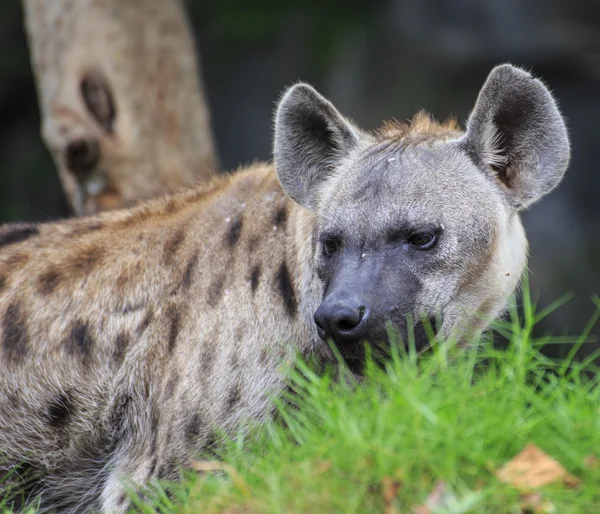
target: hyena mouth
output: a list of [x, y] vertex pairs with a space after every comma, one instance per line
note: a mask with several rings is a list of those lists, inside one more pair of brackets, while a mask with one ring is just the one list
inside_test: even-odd
[[404, 351], [414, 349], [416, 352], [421, 353], [429, 350], [439, 331], [440, 322], [434, 317], [424, 317], [415, 322], [411, 322], [409, 318], [401, 328], [396, 326], [388, 326], [388, 348], [395, 346], [401, 350], [404, 349]]
[[372, 336], [369, 339], [365, 338], [359, 341], [333, 341], [349, 369], [354, 373], [362, 374], [367, 357], [369, 354], [375, 364], [382, 366], [391, 358], [393, 352], [398, 352], [401, 356], [410, 351], [414, 351], [419, 354], [427, 352], [431, 349], [433, 341], [437, 335], [439, 323], [434, 316], [410, 324], [406, 322], [399, 326], [388, 323], [386, 329], [376, 336]]
[[364, 375], [366, 361], [363, 357], [363, 359], [345, 359], [346, 365], [350, 372], [355, 375], [360, 376]]
[[341, 354], [347, 360], [364, 360], [366, 355], [364, 346], [366, 341], [373, 348], [373, 355], [383, 353], [389, 354], [389, 350], [394, 347], [413, 348], [420, 352], [426, 350], [437, 333], [436, 317], [428, 315], [415, 316], [405, 308], [397, 307], [384, 315], [348, 295], [331, 295], [325, 299], [314, 314], [314, 319], [319, 337], [325, 341], [333, 341]]

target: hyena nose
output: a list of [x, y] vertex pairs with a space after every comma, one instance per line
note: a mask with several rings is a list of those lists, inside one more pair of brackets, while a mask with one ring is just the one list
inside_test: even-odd
[[341, 299], [334, 300], [330, 298], [325, 300], [317, 310], [314, 315], [314, 319], [318, 329], [319, 336], [323, 339], [332, 338], [339, 343], [354, 342], [364, 337], [367, 329], [367, 323], [369, 316], [369, 310], [365, 306], [358, 302], [348, 299], [339, 300]]

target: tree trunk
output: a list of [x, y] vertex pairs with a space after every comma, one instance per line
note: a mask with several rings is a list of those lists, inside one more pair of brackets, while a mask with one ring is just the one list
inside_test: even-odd
[[200, 81], [194, 45], [181, 0], [23, 0], [33, 68], [36, 76], [42, 119], [42, 136], [53, 156], [66, 194], [75, 213], [82, 214], [131, 204], [141, 199], [206, 180], [213, 176], [216, 161], [208, 111]]

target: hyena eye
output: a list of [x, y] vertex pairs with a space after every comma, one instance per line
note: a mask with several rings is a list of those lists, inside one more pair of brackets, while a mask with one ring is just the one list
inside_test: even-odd
[[323, 253], [327, 256], [331, 256], [336, 253], [339, 248], [339, 243], [338, 241], [334, 239], [329, 238], [325, 240], [324, 240], [322, 245], [323, 251]]
[[408, 239], [408, 244], [420, 250], [427, 250], [431, 249], [436, 245], [438, 238], [438, 234], [435, 232], [423, 232], [412, 234]]

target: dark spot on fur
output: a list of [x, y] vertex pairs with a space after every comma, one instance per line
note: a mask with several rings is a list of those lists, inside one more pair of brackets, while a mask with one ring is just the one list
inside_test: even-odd
[[192, 284], [193, 280], [193, 274], [198, 262], [198, 252], [195, 252], [188, 262], [182, 278], [182, 285], [184, 289], [189, 290]]
[[169, 265], [173, 263], [176, 254], [178, 250], [181, 246], [185, 239], [185, 235], [184, 230], [180, 229], [175, 232], [173, 236], [168, 239], [164, 246], [163, 252], [163, 256], [162, 261], [164, 265]]
[[130, 273], [128, 268], [126, 268], [122, 270], [117, 278], [116, 282], [116, 286], [117, 290], [121, 290], [125, 287], [128, 282], [130, 277]]
[[289, 357], [289, 348], [280, 342], [277, 346], [276, 351], [274, 354], [275, 355], [281, 360], [284, 360], [288, 355]]
[[150, 455], [155, 455], [158, 445], [158, 433], [160, 417], [160, 411], [154, 406], [152, 410], [151, 425], [152, 441], [150, 447]]
[[[240, 354], [240, 350], [241, 350], [240, 346], [234, 346], [230, 354], [229, 362], [231, 371], [235, 371], [239, 368]], [[243, 334], [238, 334], [236, 330], [235, 341], [240, 344], [243, 340]]]
[[[119, 220], [119, 222], [114, 225], [123, 228], [129, 228], [141, 222], [146, 218], [147, 214], [145, 212], [135, 211], [128, 216]], [[138, 233], [138, 240], [141, 241], [142, 239], [142, 235]]]
[[[178, 477], [177, 470], [178, 466], [178, 462], [176, 458], [172, 456], [167, 461], [162, 463], [159, 467], [157, 473], [157, 478], [164, 480], [176, 480]], [[168, 496], [174, 494], [169, 488], [164, 492]]]
[[273, 221], [275, 225], [279, 228], [285, 229], [287, 222], [288, 213], [285, 205], [283, 205], [276, 210]]
[[209, 380], [212, 369], [216, 356], [216, 351], [214, 347], [210, 346], [210, 343], [204, 342], [204, 348], [202, 352], [200, 365], [201, 369], [202, 376], [205, 380]]
[[286, 311], [290, 317], [295, 317], [297, 310], [297, 302], [296, 297], [288, 267], [284, 261], [280, 266], [276, 276], [276, 286], [284, 304]]
[[177, 337], [179, 333], [180, 323], [180, 315], [179, 311], [176, 306], [172, 305], [167, 309], [166, 313], [169, 323], [168, 350], [171, 352], [174, 350]]
[[140, 303], [126, 303], [123, 307], [116, 310], [116, 313], [121, 313], [119, 314], [125, 315], [137, 312], [144, 309], [147, 303], [143, 302], [138, 302]]
[[92, 223], [85, 223], [79, 224], [75, 226], [71, 233], [74, 236], [80, 236], [89, 233], [97, 231], [103, 228], [103, 224], [99, 222]]
[[77, 274], [89, 273], [96, 265], [99, 265], [104, 254], [104, 250], [100, 247], [94, 246], [89, 246], [91, 247], [84, 248], [71, 257], [70, 261], [67, 262], [68, 273]]
[[254, 236], [249, 239], [248, 244], [248, 252], [251, 254], [255, 252], [259, 245], [260, 241], [259, 237], [255, 236]]
[[177, 203], [175, 199], [170, 199], [165, 206], [165, 213], [170, 214], [174, 213], [177, 209]]
[[13, 227], [9, 226], [5, 229], [0, 231], [0, 247], [21, 242], [26, 240], [35, 235], [39, 235], [39, 228], [34, 225], [18, 225]]
[[251, 272], [250, 279], [251, 290], [253, 295], [254, 295], [258, 287], [261, 274], [261, 266], [259, 265], [255, 265], [257, 266], [254, 266]]
[[4, 262], [5, 266], [4, 267], [6, 272], [12, 272], [15, 268], [23, 266], [29, 259], [29, 255], [22, 253], [15, 253], [8, 256]]
[[21, 403], [21, 400], [19, 396], [13, 392], [9, 391], [5, 393], [5, 394], [9, 404], [10, 404], [12, 408], [17, 409]]
[[127, 500], [127, 494], [124, 492], [122, 492], [117, 500], [117, 505], [119, 506], [123, 506]]
[[111, 134], [113, 131], [113, 126], [116, 116], [116, 109], [111, 88], [105, 78], [98, 72], [92, 72], [83, 77], [80, 83], [80, 92], [87, 110], [106, 133]]
[[210, 430], [204, 442], [204, 450], [218, 459], [218, 455], [215, 451], [217, 448], [220, 438], [218, 434], [215, 430]]
[[155, 455], [158, 445], [158, 438], [157, 421], [153, 420], [152, 435], [152, 439], [150, 447], [150, 455]]
[[236, 245], [240, 238], [242, 229], [243, 223], [241, 216], [235, 219], [232, 223], [227, 232], [226, 237], [226, 243], [230, 248]]
[[179, 381], [179, 376], [177, 372], [173, 372], [167, 381], [164, 391], [164, 400], [168, 400], [172, 398]]
[[6, 276], [2, 275], [0, 275], [0, 291], [1, 291], [5, 288], [6, 284]]
[[112, 411], [109, 418], [109, 424], [113, 432], [113, 439], [115, 443], [127, 436], [128, 425], [127, 422], [133, 400], [131, 394], [120, 394], [115, 401]]
[[226, 412], [231, 413], [240, 401], [242, 397], [242, 388], [240, 382], [236, 381], [229, 390], [226, 401]]
[[71, 394], [67, 393], [63, 393], [58, 395], [49, 406], [47, 411], [48, 423], [54, 428], [60, 428], [65, 426], [69, 421], [75, 411], [75, 406]]
[[137, 328], [136, 331], [138, 335], [142, 335], [148, 327], [152, 321], [153, 319], [154, 313], [152, 309], [149, 309], [146, 315]]
[[376, 173], [372, 173], [368, 178], [363, 181], [360, 188], [355, 191], [352, 196], [352, 200], [359, 201], [364, 198], [367, 199], [375, 204], [379, 201], [377, 200], [382, 197], [385, 188], [385, 184], [383, 181], [375, 179]]
[[43, 295], [47, 295], [53, 292], [58, 286], [62, 279], [61, 274], [57, 271], [53, 269], [45, 272], [39, 276], [38, 280], [37, 289], [39, 293]]
[[225, 283], [225, 276], [218, 276], [212, 283], [209, 287], [207, 297], [207, 301], [210, 307], [215, 307], [222, 297]]
[[202, 418], [199, 413], [195, 413], [192, 417], [186, 424], [184, 431], [184, 437], [188, 442], [192, 442], [199, 437], [202, 430], [204, 424]]
[[118, 365], [122, 363], [125, 357], [127, 348], [129, 346], [130, 340], [129, 335], [123, 332], [122, 332], [117, 335], [114, 345], [113, 361]]
[[155, 456], [152, 461], [149, 472], [149, 476], [152, 476], [154, 473], [156, 469], [158, 461], [158, 456]]
[[246, 332], [247, 330], [245, 326], [241, 325], [235, 329], [234, 336], [235, 341], [241, 341], [245, 338]]
[[24, 316], [22, 315], [19, 303], [11, 303], [6, 309], [3, 320], [3, 350], [8, 360], [14, 363], [20, 363], [24, 358], [28, 351], [28, 334]]
[[66, 343], [68, 352], [72, 355], [80, 357], [85, 361], [89, 360], [91, 357], [94, 344], [94, 340], [91, 335], [88, 324], [79, 319], [73, 325]]
[[267, 348], [263, 347], [260, 351], [259, 356], [259, 362], [262, 364], [269, 362], [271, 354]]

